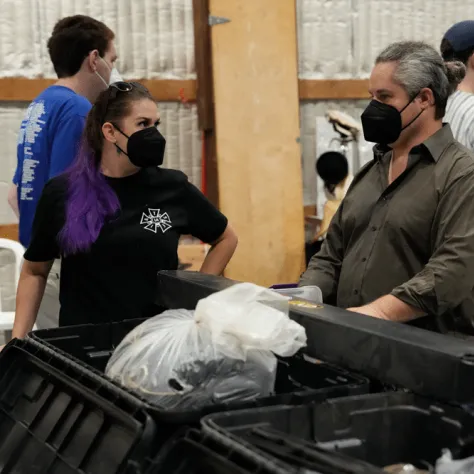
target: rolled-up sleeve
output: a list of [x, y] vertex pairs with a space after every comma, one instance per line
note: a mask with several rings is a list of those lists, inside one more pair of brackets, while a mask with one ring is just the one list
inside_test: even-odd
[[439, 316], [456, 307], [467, 298], [471, 296], [474, 288], [474, 169], [470, 169], [463, 175], [453, 179], [441, 196], [433, 224], [433, 231], [435, 244], [433, 254], [424, 268], [410, 280], [394, 289], [391, 294], [406, 303], [423, 311], [428, 314]]
[[339, 207], [334, 216], [329, 227], [326, 237], [319, 252], [312, 257], [307, 269], [300, 278], [299, 286], [306, 286], [313, 285], [317, 286], [321, 289], [323, 296], [323, 301], [330, 304], [335, 304], [340, 273], [344, 254], [343, 247], [343, 237], [341, 223], [341, 219], [343, 208], [343, 202]]

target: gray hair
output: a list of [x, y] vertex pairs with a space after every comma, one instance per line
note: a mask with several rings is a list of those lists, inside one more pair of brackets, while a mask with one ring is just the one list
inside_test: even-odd
[[464, 78], [466, 71], [464, 64], [458, 61], [444, 62], [441, 56], [434, 48], [423, 42], [409, 41], [404, 41], [391, 44], [379, 54], [376, 60], [376, 64], [390, 62], [398, 62], [393, 79], [405, 89], [408, 95], [412, 100], [424, 88], [430, 88], [434, 94], [436, 109], [435, 118], [440, 120], [445, 114], [446, 106], [448, 98], [456, 89], [458, 85]]

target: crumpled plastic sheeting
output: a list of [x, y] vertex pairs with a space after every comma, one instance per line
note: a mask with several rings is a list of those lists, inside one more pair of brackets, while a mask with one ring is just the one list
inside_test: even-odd
[[426, 41], [438, 49], [444, 32], [454, 23], [474, 16], [474, 2], [466, 0], [298, 0], [298, 31], [299, 71], [300, 77], [309, 79], [330, 78], [368, 77], [376, 56], [382, 48], [395, 41], [414, 39]]
[[42, 60], [41, 33], [38, 22], [40, 6], [38, 0], [1, 0], [0, 29], [0, 76], [7, 77], [23, 76], [32, 77], [42, 74]]
[[163, 78], [183, 79], [195, 77], [192, 0], [2, 0], [2, 14], [0, 18], [0, 75], [12, 77], [16, 76], [31, 77], [42, 75], [55, 78], [54, 70], [50, 62], [46, 44], [56, 21], [63, 17], [76, 14], [89, 15], [107, 24], [116, 34], [116, 43], [119, 54], [118, 68], [124, 77]]

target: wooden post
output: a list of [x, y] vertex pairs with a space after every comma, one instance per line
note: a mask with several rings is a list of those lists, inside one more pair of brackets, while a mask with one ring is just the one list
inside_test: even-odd
[[304, 265], [304, 226], [299, 117], [296, 18], [295, 0], [276, 1], [272, 0], [210, 0], [210, 15], [230, 20], [211, 27], [216, 139], [219, 171], [218, 176], [220, 209], [229, 217], [239, 236], [239, 248], [226, 273], [228, 277], [257, 283], [266, 286], [276, 283], [297, 282]]
[[205, 194], [215, 206], [219, 207], [218, 178], [218, 167], [216, 155], [216, 146], [214, 120], [214, 105], [212, 63], [211, 36], [209, 21], [209, 0], [193, 0], [194, 32], [195, 55], [197, 82], [197, 87], [196, 98], [198, 113], [199, 127], [202, 131], [203, 147], [203, 175]]

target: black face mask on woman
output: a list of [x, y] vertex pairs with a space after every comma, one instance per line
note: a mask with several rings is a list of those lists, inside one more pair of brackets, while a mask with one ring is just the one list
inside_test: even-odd
[[415, 99], [413, 98], [400, 111], [393, 106], [374, 100], [371, 101], [361, 116], [365, 141], [386, 145], [396, 142], [402, 131], [411, 125], [421, 114], [423, 110], [403, 128], [401, 114], [410, 104]]
[[132, 164], [140, 168], [153, 167], [159, 166], [163, 164], [166, 140], [158, 130], [156, 127], [149, 127], [138, 131], [129, 136], [124, 133], [120, 128], [113, 124], [116, 129], [123, 135], [128, 138], [127, 149], [127, 153], [116, 144], [114, 145], [129, 158]]

